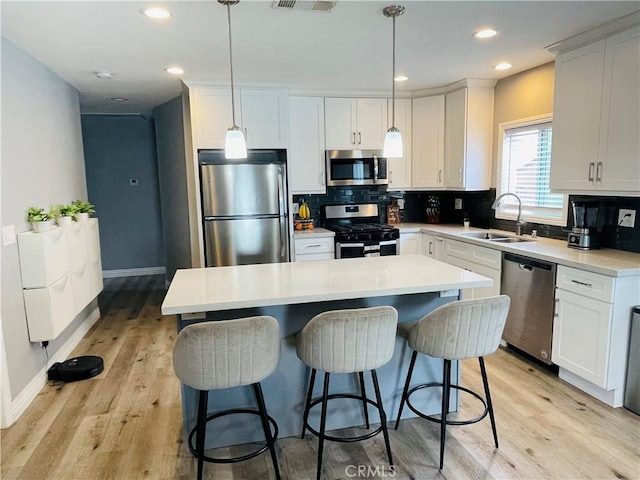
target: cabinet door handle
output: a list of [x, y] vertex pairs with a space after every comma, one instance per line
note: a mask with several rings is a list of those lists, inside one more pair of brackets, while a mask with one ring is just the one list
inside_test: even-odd
[[358, 140], [359, 138], [358, 142], [359, 146], [362, 142], [362, 137], [361, 132], [358, 132]]
[[393, 172], [391, 171], [389, 171], [389, 183], [392, 184], [393, 182]]
[[559, 299], [557, 298], [555, 298], [554, 303], [554, 317], [556, 317], [557, 318], [559, 316], [558, 311]]
[[429, 255], [432, 255], [433, 253], [433, 242], [429, 242], [428, 251]]
[[460, 168], [459, 171], [459, 182], [462, 183], [462, 168]]
[[591, 183], [594, 179], [593, 174], [594, 166], [595, 166], [594, 162], [590, 162], [592, 163], [589, 163], [589, 168], [588, 181], [591, 181]]
[[353, 138], [352, 142], [355, 146], [356, 142], [356, 133], [354, 132], [352, 132], [352, 138]]
[[602, 180], [602, 175], [601, 177], [603, 165], [602, 161], [597, 163], [596, 174], [596, 181], [598, 181], [598, 182]]
[[583, 282], [576, 280], [572, 279], [571, 282], [579, 285], [591, 288], [594, 286], [590, 283]]
[[307, 248], [318, 248], [324, 246], [321, 244], [310, 244], [305, 247]]
[[438, 182], [439, 184], [442, 180], [442, 172], [441, 168], [438, 172]]
[[325, 173], [323, 170], [320, 174], [320, 182], [323, 187], [325, 184]]

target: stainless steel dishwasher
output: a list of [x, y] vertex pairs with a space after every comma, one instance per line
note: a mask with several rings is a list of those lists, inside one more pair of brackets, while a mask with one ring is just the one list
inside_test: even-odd
[[502, 261], [501, 293], [508, 295], [511, 299], [511, 304], [503, 336], [504, 341], [549, 365], [551, 364], [552, 333], [554, 309], [554, 297], [556, 264], [505, 252]]

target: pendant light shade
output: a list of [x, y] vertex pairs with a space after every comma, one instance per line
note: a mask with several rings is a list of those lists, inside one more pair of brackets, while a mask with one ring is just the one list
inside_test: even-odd
[[225, 139], [225, 159], [247, 159], [247, 150], [244, 136], [242, 130], [238, 127], [234, 125], [228, 129]]
[[247, 150], [244, 135], [241, 129], [236, 125], [235, 118], [235, 107], [234, 88], [233, 73], [232, 50], [231, 17], [230, 19], [230, 6], [239, 3], [240, 0], [218, 0], [218, 3], [227, 6], [227, 12], [229, 39], [229, 50], [230, 70], [231, 90], [232, 112], [232, 126], [228, 129], [225, 140], [225, 159], [247, 159]]
[[403, 143], [401, 133], [395, 126], [395, 36], [395, 25], [396, 17], [404, 13], [404, 7], [399, 5], [388, 6], [383, 9], [383, 14], [387, 17], [391, 17], [393, 21], [393, 30], [392, 81], [392, 125], [387, 132], [385, 137], [383, 149], [383, 156], [387, 158], [398, 158], [403, 157]]

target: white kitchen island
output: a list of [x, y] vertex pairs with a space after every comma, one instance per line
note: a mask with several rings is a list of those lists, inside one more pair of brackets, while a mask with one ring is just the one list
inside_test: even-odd
[[[178, 330], [193, 322], [238, 318], [255, 315], [271, 315], [278, 320], [283, 338], [281, 359], [276, 372], [262, 382], [267, 408], [278, 424], [280, 437], [299, 435], [309, 372], [296, 355], [295, 335], [317, 313], [333, 309], [391, 305], [398, 309], [400, 322], [415, 321], [435, 308], [458, 298], [460, 289], [490, 286], [492, 279], [419, 255], [408, 255], [319, 261], [315, 262], [266, 264], [177, 270], [162, 306], [163, 315], [177, 315]], [[392, 360], [377, 371], [387, 418], [394, 419], [397, 410], [410, 353], [403, 340], [398, 339]], [[245, 443], [259, 439], [263, 436], [259, 423], [245, 415], [227, 417], [214, 421], [207, 439], [207, 447]], [[361, 403], [353, 401], [334, 401], [329, 410], [328, 429], [364, 424]], [[210, 395], [209, 410], [213, 411], [254, 405], [251, 389], [246, 388], [215, 391]], [[424, 357], [414, 371], [414, 384], [441, 380], [441, 361]], [[195, 423], [197, 395], [192, 389], [183, 386], [183, 414], [187, 433]], [[351, 390], [357, 392], [356, 375], [335, 375], [331, 384], [332, 392]], [[425, 392], [424, 397], [415, 403], [431, 413], [439, 412], [439, 394]], [[370, 409], [371, 422], [378, 422], [374, 409]], [[369, 377], [366, 390], [373, 392]], [[457, 405], [457, 398], [452, 398], [452, 406]], [[408, 408], [406, 416], [414, 415]]]

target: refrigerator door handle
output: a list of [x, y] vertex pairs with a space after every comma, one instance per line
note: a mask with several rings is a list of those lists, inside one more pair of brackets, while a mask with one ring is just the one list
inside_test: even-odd
[[277, 179], [278, 197], [279, 210], [280, 218], [279, 216], [280, 228], [280, 257], [283, 261], [287, 260], [286, 256], [288, 252], [286, 250], [286, 243], [285, 239], [286, 235], [286, 225], [285, 221], [286, 217], [286, 211], [285, 206], [283, 177], [281, 169], [278, 169]]

